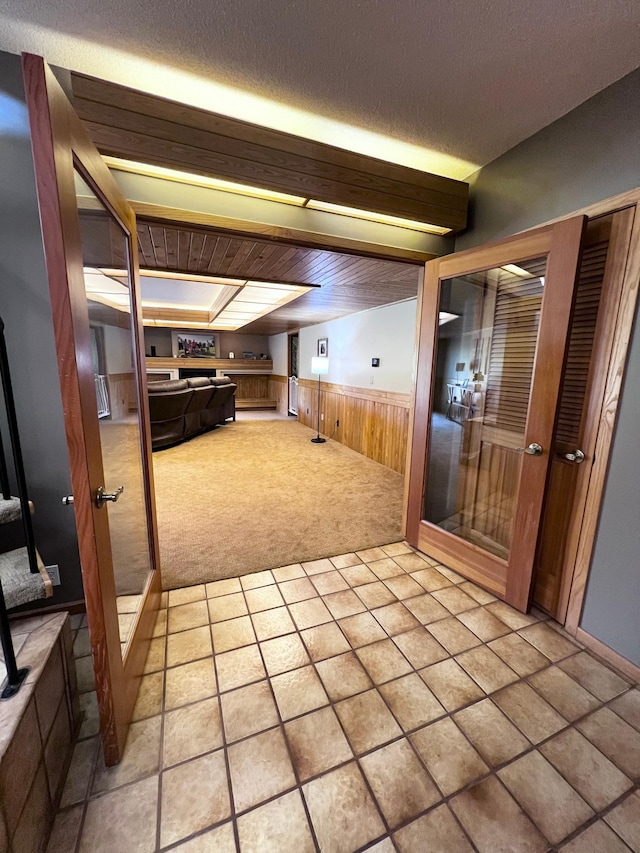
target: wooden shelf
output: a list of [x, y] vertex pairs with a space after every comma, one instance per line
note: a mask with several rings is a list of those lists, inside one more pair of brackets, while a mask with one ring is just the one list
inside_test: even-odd
[[272, 359], [248, 359], [184, 358], [178, 358], [146, 357], [146, 369], [173, 370], [182, 368], [192, 370], [200, 368], [207, 370], [215, 369], [248, 372], [257, 371], [264, 372], [273, 370]]

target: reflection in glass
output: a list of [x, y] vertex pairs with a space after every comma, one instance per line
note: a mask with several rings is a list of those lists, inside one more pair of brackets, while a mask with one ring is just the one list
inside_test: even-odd
[[545, 259], [538, 259], [447, 279], [441, 282], [435, 376], [423, 518], [505, 560], [511, 545], [518, 487], [544, 283]]
[[[91, 349], [100, 432], [105, 491], [113, 494], [121, 485], [125, 488], [117, 502], [108, 502], [101, 511], [108, 513], [112, 557], [118, 608], [121, 644], [124, 650], [151, 568], [141, 448], [140, 404], [136, 377], [132, 311], [128, 272], [128, 236], [86, 183], [76, 173], [76, 189], [82, 245], [85, 285], [89, 319]], [[102, 273], [102, 269], [123, 271], [117, 280]]]

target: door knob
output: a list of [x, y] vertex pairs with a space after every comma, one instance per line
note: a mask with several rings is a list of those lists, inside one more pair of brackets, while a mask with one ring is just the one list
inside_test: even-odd
[[564, 458], [569, 461], [578, 464], [582, 463], [585, 459], [585, 455], [580, 449], [576, 449], [575, 451], [564, 454]]
[[521, 452], [529, 455], [538, 456], [542, 454], [543, 450], [542, 446], [537, 443], [532, 443], [524, 448], [516, 448], [517, 452]]
[[95, 498], [97, 507], [100, 508], [107, 502], [117, 502], [124, 490], [124, 486], [120, 486], [114, 493], [106, 493], [103, 486], [101, 486], [97, 489], [96, 498]]

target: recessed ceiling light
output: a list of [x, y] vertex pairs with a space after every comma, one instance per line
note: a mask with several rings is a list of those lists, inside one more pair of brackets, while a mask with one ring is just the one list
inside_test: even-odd
[[450, 233], [451, 229], [414, 220], [374, 212], [311, 199], [305, 207], [317, 210], [371, 221], [417, 231], [439, 235], [444, 235]]
[[245, 285], [211, 323], [211, 328], [216, 328], [220, 324], [232, 322], [239, 328], [298, 298], [314, 287], [310, 286], [293, 284], [277, 284], [265, 282], [248, 281]]

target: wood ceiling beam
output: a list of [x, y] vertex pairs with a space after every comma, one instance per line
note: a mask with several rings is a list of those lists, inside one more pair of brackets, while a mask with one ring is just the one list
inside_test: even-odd
[[212, 113], [77, 73], [71, 73], [75, 107], [101, 153], [242, 183], [299, 196], [424, 222], [458, 231], [467, 225], [468, 183], [427, 173], [296, 136]]

